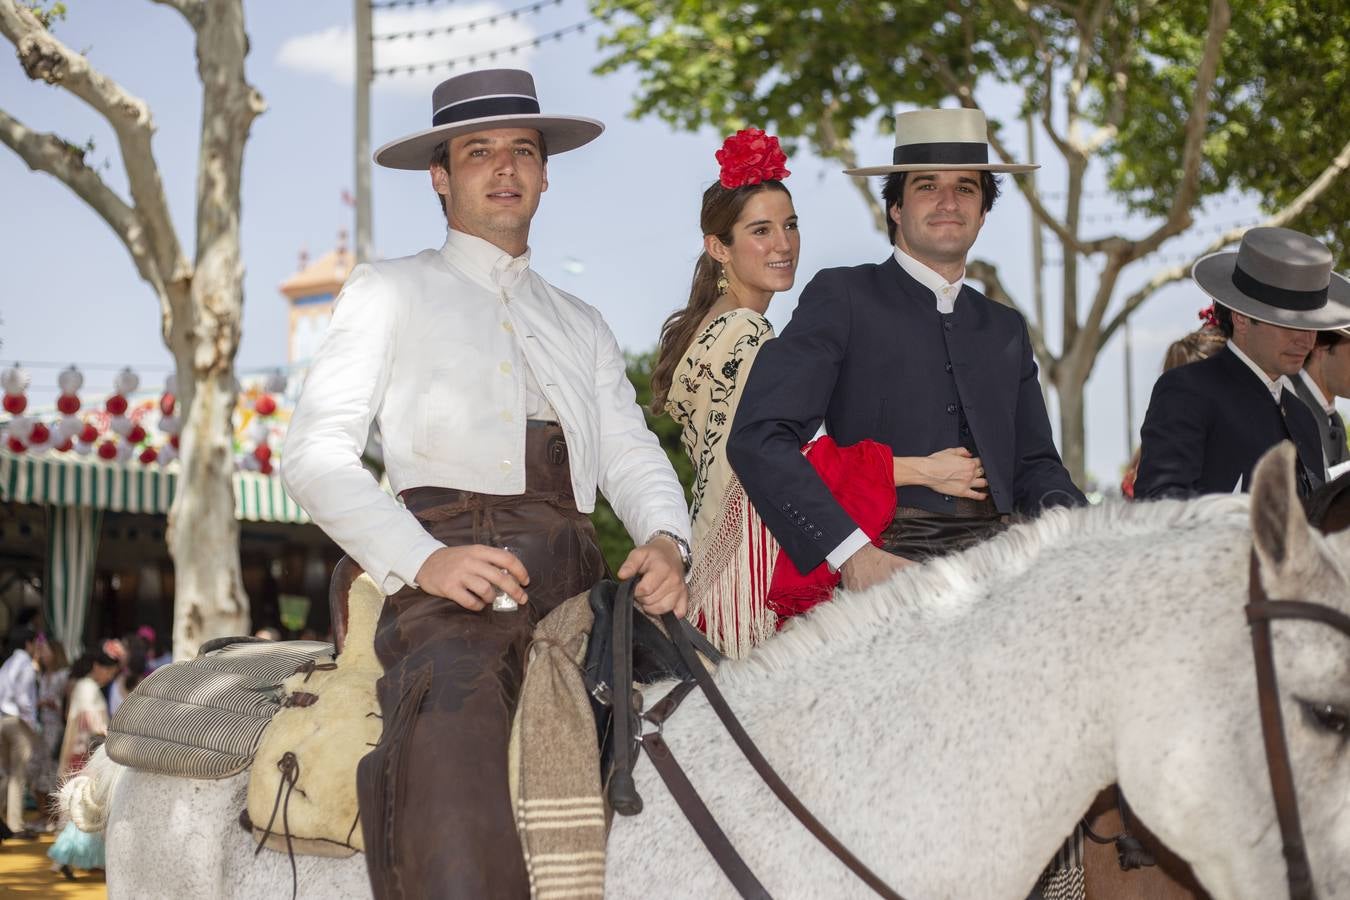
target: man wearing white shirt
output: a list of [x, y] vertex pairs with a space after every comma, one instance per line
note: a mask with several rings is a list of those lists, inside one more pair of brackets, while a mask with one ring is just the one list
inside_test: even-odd
[[1319, 331], [1316, 342], [1297, 378], [1293, 382], [1294, 390], [1312, 411], [1317, 422], [1330, 477], [1332, 468], [1350, 461], [1350, 448], [1347, 444], [1345, 423], [1335, 405], [1337, 397], [1350, 397], [1350, 341], [1342, 331]]
[[1207, 359], [1167, 371], [1156, 381], [1141, 431], [1141, 457], [1135, 485], [1135, 498], [1183, 497], [1248, 489], [1255, 464], [1269, 449], [1285, 439], [1294, 442], [1298, 457], [1297, 483], [1302, 497], [1325, 482], [1326, 468], [1321, 440], [1313, 413], [1296, 395], [1294, 381], [1313, 347], [1317, 332], [1350, 326], [1350, 285], [1334, 272], [1331, 251], [1314, 238], [1285, 228], [1254, 228], [1246, 232], [1237, 251], [1213, 254], [1197, 261], [1192, 274], [1196, 283], [1214, 299], [1219, 327], [1229, 339], [1226, 348]]
[[11, 645], [16, 647], [0, 669], [0, 767], [7, 779], [6, 790], [5, 823], [12, 832], [26, 837], [32, 834], [25, 826], [23, 815], [29, 762], [38, 745], [37, 734], [36, 702], [37, 680], [34, 659], [38, 643], [38, 634], [30, 626], [20, 626], [11, 636]]
[[[281, 473], [290, 494], [388, 594], [376, 635], [384, 736], [358, 769], [358, 794], [371, 884], [376, 897], [526, 897], [529, 889], [508, 795], [506, 747], [532, 626], [544, 613], [605, 577], [605, 568], [588, 515], [602, 490], [638, 545], [616, 574], [639, 577], [636, 599], [649, 613], [684, 612], [689, 526], [683, 492], [663, 450], [645, 425], [618, 345], [596, 310], [547, 283], [529, 267], [528, 230], [547, 181], [546, 156], [579, 147], [598, 136], [604, 126], [590, 119], [541, 114], [531, 76], [518, 70], [484, 70], [449, 79], [434, 90], [432, 127], [380, 148], [375, 161], [393, 168], [428, 169], [451, 226], [443, 248], [356, 268], [345, 285], [289, 428]], [[388, 477], [400, 501], [384, 493], [359, 461], [371, 420], [380, 422]]]
[[[989, 163], [986, 120], [978, 110], [943, 109], [899, 114], [892, 165], [847, 171], [853, 175], [887, 174], [883, 193], [893, 251], [883, 263], [820, 271], [805, 289], [783, 335], [761, 349], [740, 402], [727, 453], [754, 506], [799, 570], [806, 572], [825, 562], [842, 572], [844, 585], [854, 590], [875, 583], [907, 563], [962, 549], [1002, 529], [1012, 513], [1034, 514], [1046, 506], [1086, 502], [1065, 469], [1053, 442], [1026, 325], [1018, 312], [989, 300], [964, 281], [966, 258], [999, 191], [993, 172], [1027, 172], [1035, 166]], [[898, 487], [896, 516], [874, 546], [834, 498], [799, 450], [822, 423], [841, 447], [869, 438], [887, 445], [896, 457], [923, 457], [957, 448], [969, 455], [965, 483], [943, 492], [910, 482]]]

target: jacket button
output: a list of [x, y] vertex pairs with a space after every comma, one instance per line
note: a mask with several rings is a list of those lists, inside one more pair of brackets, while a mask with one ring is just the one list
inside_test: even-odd
[[953, 370], [953, 364], [949, 361], [944, 364], [944, 371], [950, 374]]
[[947, 502], [952, 502], [954, 498], [950, 495], [943, 495], [943, 500]]
[[957, 406], [953, 403], [949, 403], [946, 408], [946, 412], [949, 414], [955, 414], [957, 410]]
[[954, 326], [951, 322], [944, 322], [943, 326], [946, 331], [952, 331]]

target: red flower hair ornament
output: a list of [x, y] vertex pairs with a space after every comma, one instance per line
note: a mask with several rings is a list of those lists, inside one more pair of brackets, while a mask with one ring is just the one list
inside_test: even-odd
[[1208, 307], [1201, 309], [1198, 313], [1198, 317], [1202, 323], [1202, 328], [1211, 329], [1217, 331], [1222, 330], [1216, 312], [1216, 305], [1212, 303]]
[[722, 147], [715, 155], [721, 167], [719, 181], [724, 188], [733, 189], [770, 180], [782, 180], [791, 174], [785, 167], [786, 157], [780, 146], [778, 137], [769, 135], [761, 129], [750, 128], [741, 130], [726, 139]]

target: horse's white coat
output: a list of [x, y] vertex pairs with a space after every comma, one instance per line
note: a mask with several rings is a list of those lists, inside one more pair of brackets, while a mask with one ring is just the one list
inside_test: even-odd
[[[781, 775], [844, 842], [906, 898], [1022, 898], [1100, 787], [1119, 780], [1139, 816], [1192, 866], [1215, 898], [1266, 899], [1285, 895], [1284, 870], [1262, 748], [1249, 636], [1243, 613], [1252, 534], [1246, 497], [1223, 497], [1050, 512], [960, 556], [913, 569], [870, 591], [843, 596], [798, 621], [748, 659], [724, 665], [716, 677], [733, 709]], [[128, 771], [116, 788], [108, 837], [110, 897], [278, 897], [290, 890], [287, 859], [266, 852], [255, 861], [235, 818], [243, 803], [243, 781], [192, 782]], [[805, 833], [761, 785], [695, 692], [665, 729], [669, 744], [721, 824], [772, 895], [778, 898], [867, 897], [871, 893]], [[1276, 623], [1276, 658], [1296, 780], [1319, 898], [1350, 898], [1350, 759], [1345, 738], [1316, 730], [1293, 697], [1350, 706], [1350, 647], [1328, 627], [1299, 623]], [[647, 809], [636, 819], [616, 819], [609, 845], [608, 896], [640, 898], [735, 896], [645, 759], [635, 773]], [[1306, 528], [1289, 502], [1293, 478], [1266, 479], [1280, 504], [1257, 534], [1267, 566], [1265, 580], [1273, 598], [1301, 597], [1350, 610], [1350, 533], [1325, 539]], [[345, 861], [303, 859], [302, 896], [368, 896], [359, 856]], [[648, 690], [649, 705], [665, 688]]]

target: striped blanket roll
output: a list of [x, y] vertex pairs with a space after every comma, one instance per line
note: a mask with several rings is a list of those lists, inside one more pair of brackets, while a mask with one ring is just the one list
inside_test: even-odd
[[146, 677], [118, 708], [110, 723], [106, 746], [109, 757], [122, 765], [178, 777], [217, 779], [234, 775], [250, 767], [262, 731], [280, 706], [282, 682], [306, 662], [331, 660], [333, 645], [312, 641], [234, 643], [191, 660], [165, 666]]

